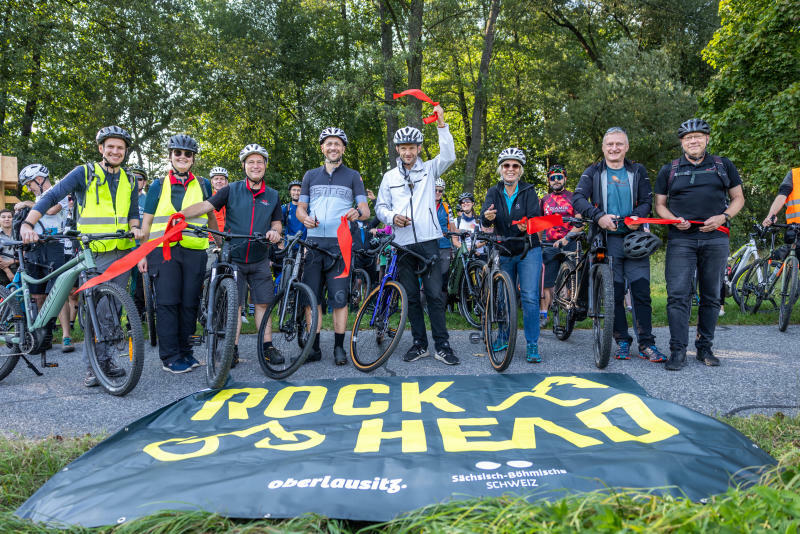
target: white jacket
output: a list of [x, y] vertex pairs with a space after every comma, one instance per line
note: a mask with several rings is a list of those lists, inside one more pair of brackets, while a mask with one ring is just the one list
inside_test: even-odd
[[[438, 129], [440, 152], [434, 159], [424, 162], [419, 157], [413, 167], [407, 171], [407, 178], [403, 175], [406, 171], [399, 157], [396, 166], [383, 175], [376, 201], [375, 209], [378, 219], [384, 223], [392, 225], [396, 243], [403, 245], [441, 239], [443, 235], [436, 215], [435, 198], [435, 180], [449, 168], [456, 159], [453, 138], [449, 130], [449, 125]], [[411, 218], [412, 224], [401, 228], [393, 225], [394, 216], [399, 214]], [[413, 184], [413, 190], [408, 184]]]

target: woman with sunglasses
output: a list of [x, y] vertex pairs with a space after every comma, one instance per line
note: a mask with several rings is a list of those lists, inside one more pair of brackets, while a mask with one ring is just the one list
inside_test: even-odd
[[[523, 151], [517, 148], [508, 148], [499, 153], [497, 171], [502, 181], [488, 190], [483, 205], [482, 225], [486, 227], [493, 227], [496, 234], [505, 237], [515, 237], [527, 235], [526, 224], [512, 224], [524, 217], [541, 216], [540, 202], [534, 186], [521, 180], [526, 160]], [[521, 258], [524, 246], [522, 241], [512, 241], [507, 244], [508, 251], [501, 250], [500, 266], [520, 287], [525, 335], [527, 344], [526, 358], [529, 363], [541, 363], [538, 347], [538, 342], [540, 331], [538, 315], [542, 266], [542, 250], [537, 235], [529, 235], [531, 248], [525, 256]], [[499, 339], [495, 342], [495, 350], [503, 350], [507, 340]]]

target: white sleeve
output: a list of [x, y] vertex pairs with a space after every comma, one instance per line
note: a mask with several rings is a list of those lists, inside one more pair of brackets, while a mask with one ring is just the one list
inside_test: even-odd
[[387, 172], [382, 179], [376, 199], [375, 206], [376, 215], [382, 223], [392, 225], [395, 213], [392, 210], [392, 202], [390, 189], [388, 185]]
[[456, 160], [454, 141], [449, 129], [449, 125], [446, 124], [443, 128], [438, 128], [437, 126], [440, 150], [439, 154], [431, 161], [435, 176], [441, 176]]

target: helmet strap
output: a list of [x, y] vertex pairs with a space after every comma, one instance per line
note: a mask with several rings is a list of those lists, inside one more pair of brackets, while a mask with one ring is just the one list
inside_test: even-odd
[[706, 151], [704, 150], [702, 154], [696, 159], [692, 157], [687, 153], [685, 153], [686, 158], [691, 162], [695, 163], [699, 163], [700, 162], [704, 159], [706, 155]]

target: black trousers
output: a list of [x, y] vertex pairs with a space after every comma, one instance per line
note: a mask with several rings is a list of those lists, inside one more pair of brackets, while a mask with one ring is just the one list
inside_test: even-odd
[[[397, 268], [397, 279], [406, 291], [409, 306], [408, 315], [411, 325], [414, 341], [423, 347], [427, 348], [428, 342], [423, 310], [421, 305], [419, 276], [414, 271], [422, 266], [422, 262], [418, 258], [401, 252], [398, 259]], [[442, 291], [442, 274], [437, 263], [422, 276], [422, 286], [424, 290], [435, 348], [439, 350], [449, 339], [445, 317], [445, 300]], [[438, 239], [424, 242], [406, 245], [407, 248], [426, 258], [439, 258]]]
[[203, 279], [205, 273], [207, 257], [206, 251], [183, 248], [178, 244], [171, 248], [172, 259], [164, 262], [160, 246], [148, 256], [148, 269], [154, 276], [154, 287], [156, 294], [156, 326], [159, 344], [159, 356], [166, 365], [182, 358], [193, 355], [192, 346], [189, 342], [189, 337], [195, 333]]

